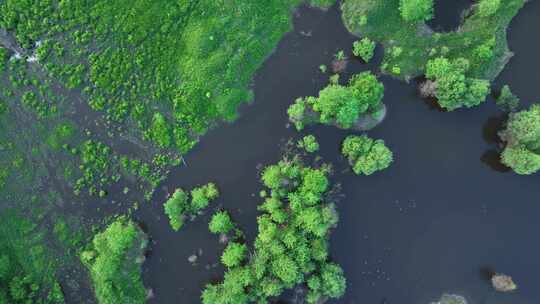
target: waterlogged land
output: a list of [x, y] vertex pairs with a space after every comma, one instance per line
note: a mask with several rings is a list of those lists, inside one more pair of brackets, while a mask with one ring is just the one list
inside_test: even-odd
[[[534, 240], [533, 216], [538, 210], [532, 202], [538, 180], [535, 175], [523, 179], [514, 174], [494, 171], [479, 159], [491, 149], [501, 152], [491, 127], [482, 126], [490, 116], [501, 116], [483, 85], [496, 77], [508, 57], [505, 29], [524, 2], [502, 0], [497, 14], [480, 16], [474, 7], [459, 32], [444, 34], [433, 33], [425, 26], [402, 23], [397, 0], [388, 3], [388, 26], [400, 26], [405, 33], [389, 46], [373, 15], [378, 7], [370, 1], [344, 0], [343, 17], [335, 5], [329, 12], [304, 7], [294, 10], [302, 1], [252, 2], [207, 1], [181, 2], [70, 1], [0, 2], [0, 125], [0, 209], [2, 220], [0, 302], [81, 303], [153, 302], [221, 303], [281, 298], [288, 302], [302, 298], [312, 302], [335, 297], [334, 302], [369, 301], [433, 302], [446, 292], [463, 294], [470, 301], [535, 303], [533, 264], [538, 253]], [[539, 76], [525, 68], [519, 52], [537, 47], [521, 40], [511, 41], [534, 23], [535, 2], [528, 4], [531, 13], [517, 15], [509, 46], [516, 55], [493, 88], [507, 83], [522, 100], [520, 110], [527, 109], [535, 86], [519, 86]], [[379, 68], [400, 78], [427, 73], [427, 79], [440, 85], [433, 94], [440, 106], [450, 109], [481, 104], [476, 110], [447, 113], [432, 110], [416, 96], [415, 87], [376, 74]], [[508, 272], [518, 279], [519, 294], [495, 295], [481, 275], [486, 268]], [[320, 111], [297, 132], [287, 124], [287, 109], [298, 97], [313, 96], [310, 106]], [[462, 106], [447, 96], [452, 89], [447, 74], [462, 80], [472, 101]], [[519, 135], [519, 128], [512, 129], [519, 141], [508, 140], [510, 149], [536, 154], [536, 141]], [[359, 117], [369, 117], [380, 124], [365, 137], [353, 128]], [[339, 78], [323, 72], [319, 65], [332, 66], [333, 55], [340, 53], [340, 64], [345, 64]], [[420, 47], [411, 43], [415, 26], [428, 41]], [[516, 172], [537, 168], [512, 157]], [[354, 32], [372, 39], [362, 41], [348, 33], [340, 19]], [[216, 185], [216, 195], [198, 189], [210, 182]], [[507, 94], [502, 107], [514, 107], [513, 95]], [[366, 27], [357, 29], [351, 19], [363, 23], [362, 13], [367, 15]], [[310, 1], [313, 6], [329, 7], [334, 1]], [[255, 103], [243, 107], [239, 117], [236, 107], [252, 99]], [[380, 105], [385, 105], [386, 120], [380, 123]], [[502, 221], [510, 226], [503, 232], [495, 228]], [[464, 51], [464, 45], [478, 45], [472, 52]], [[371, 41], [381, 42], [386, 48], [375, 48]], [[137, 221], [115, 217], [125, 213]], [[358, 89], [353, 84], [369, 75]], [[298, 152], [306, 162], [293, 159]], [[320, 157], [334, 166], [323, 166]], [[518, 255], [522, 264], [511, 263]]]

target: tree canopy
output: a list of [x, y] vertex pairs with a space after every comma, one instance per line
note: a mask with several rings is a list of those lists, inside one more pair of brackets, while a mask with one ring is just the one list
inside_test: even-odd
[[524, 110], [519, 112], [510, 114], [506, 129], [500, 133], [502, 139], [506, 142], [506, 146], [502, 153], [501, 158], [502, 162], [513, 169], [516, 173], [524, 175], [532, 174], [540, 170], [540, 104], [534, 104], [528, 110]]
[[222, 261], [228, 268], [221, 283], [207, 285], [201, 297], [204, 304], [236, 304], [257, 302], [266, 303], [269, 298], [278, 296], [286, 289], [292, 289], [296, 284], [307, 283], [308, 288], [307, 303], [317, 303], [324, 298], [337, 298], [342, 296], [347, 285], [341, 267], [329, 261], [328, 246], [328, 231], [337, 224], [337, 214], [332, 203], [325, 197], [330, 185], [327, 175], [330, 171], [325, 167], [318, 168], [306, 167], [298, 158], [281, 161], [264, 169], [261, 178], [265, 186], [269, 188], [271, 194], [258, 209], [263, 213], [257, 218], [258, 232], [251, 254], [247, 255], [247, 246], [236, 242], [229, 243], [222, 256]]
[[434, 7], [433, 0], [400, 0], [399, 10], [403, 19], [409, 22], [418, 22], [427, 21], [433, 18], [433, 10], [434, 12], [433, 5]]
[[451, 111], [463, 107], [469, 108], [480, 104], [485, 101], [487, 95], [490, 89], [489, 81], [481, 79], [469, 78], [465, 74], [469, 67], [469, 61], [463, 58], [459, 58], [452, 61], [443, 57], [438, 57], [428, 61], [426, 68], [426, 78], [436, 82], [436, 90], [435, 95], [440, 106], [447, 110]]
[[355, 173], [358, 174], [370, 175], [376, 172], [388, 168], [393, 161], [393, 153], [385, 146], [384, 141], [379, 139], [374, 140], [364, 135], [360, 136], [348, 136], [344, 141], [342, 145], [342, 154], [347, 157]]

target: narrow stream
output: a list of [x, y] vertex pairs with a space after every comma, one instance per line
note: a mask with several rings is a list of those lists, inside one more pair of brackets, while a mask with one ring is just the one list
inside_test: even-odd
[[[329, 75], [320, 73], [317, 66], [330, 63], [333, 54], [342, 49], [350, 56], [350, 47], [356, 39], [344, 28], [337, 7], [325, 12], [304, 7], [294, 13], [294, 31], [287, 34], [254, 78], [255, 101], [241, 109], [241, 116], [235, 123], [224, 125], [210, 132], [186, 158], [188, 166], [175, 169], [163, 185], [171, 191], [180, 186], [186, 189], [211, 181], [216, 182], [223, 194], [213, 208], [224, 206], [252, 240], [256, 234], [256, 208], [260, 201], [257, 194], [261, 188], [258, 178], [260, 167], [279, 160], [284, 142], [312, 132], [320, 140], [322, 157], [336, 166], [333, 181], [342, 184], [344, 199], [339, 203], [340, 223], [331, 236], [331, 255], [344, 269], [348, 282], [346, 297], [333, 303], [375, 303], [426, 304], [436, 300], [444, 292], [461, 294], [474, 304], [540, 303], [540, 295], [536, 289], [540, 282], [536, 275], [540, 270], [538, 237], [540, 208], [540, 175], [522, 176], [495, 169], [486, 162], [486, 154], [498, 148], [488, 134], [496, 134], [494, 119], [500, 116], [491, 98], [480, 107], [448, 113], [439, 112], [417, 96], [415, 85], [383, 77], [388, 114], [385, 122], [368, 133], [373, 137], [384, 139], [395, 155], [395, 163], [387, 170], [368, 177], [359, 177], [352, 174], [345, 159], [339, 153], [340, 142], [351, 133], [324, 126], [308, 127], [302, 135], [287, 126], [286, 108], [298, 96], [315, 95], [327, 83]], [[161, 207], [168, 189], [159, 189], [150, 203], [141, 206], [136, 215], [152, 236], [151, 254], [143, 266], [145, 285], [152, 287], [155, 296], [150, 303], [199, 303], [200, 293], [206, 283], [221, 279], [224, 269], [218, 264], [223, 245], [218, 244], [218, 237], [208, 233], [207, 224], [213, 210], [189, 223], [178, 233], [171, 230]], [[540, 66], [536, 54], [540, 54], [540, 41], [531, 38], [531, 29], [540, 28], [540, 2], [536, 1], [528, 4], [511, 25], [509, 32], [510, 47], [516, 54], [495, 84], [497, 88], [508, 82], [526, 105], [540, 98], [536, 88], [540, 80]], [[519, 288], [515, 294], [494, 293], [485, 274], [490, 269], [514, 276]], [[363, 70], [376, 70], [382, 51], [378, 48], [376, 57], [369, 66], [351, 58], [342, 81]], [[200, 249], [202, 254], [194, 267], [186, 259]]]

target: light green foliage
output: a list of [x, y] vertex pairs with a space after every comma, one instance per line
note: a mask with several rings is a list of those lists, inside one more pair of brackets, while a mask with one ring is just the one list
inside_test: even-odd
[[372, 58], [374, 54], [375, 46], [376, 48], [375, 42], [371, 41], [369, 38], [365, 37], [359, 41], [355, 41], [353, 44], [353, 54], [358, 57], [362, 58], [365, 62], [369, 62]]
[[218, 212], [213, 215], [209, 224], [209, 230], [213, 233], [220, 233], [225, 234], [229, 233], [233, 228], [234, 230], [234, 224], [231, 219], [230, 215], [225, 211], [221, 211], [219, 212]]
[[304, 136], [301, 140], [299, 140], [297, 145], [298, 147], [303, 149], [307, 152], [309, 153], [313, 153], [319, 150], [319, 144], [317, 141], [316, 137], [313, 135], [306, 135], [308, 136]]
[[144, 253], [147, 243], [147, 237], [134, 223], [124, 218], [120, 218], [113, 222], [102, 232], [95, 235], [91, 243], [86, 250], [81, 253], [81, 260], [89, 269], [97, 300], [101, 304], [132, 303], [146, 303], [146, 292], [141, 277], [141, 272], [140, 261], [144, 260]]
[[268, 166], [262, 173], [262, 180], [269, 189], [271, 194], [258, 209], [263, 212], [257, 219], [258, 233], [250, 259], [244, 264], [247, 248], [237, 243], [230, 243], [223, 253], [222, 261], [228, 268], [222, 283], [207, 285], [201, 296], [203, 304], [229, 304], [266, 303], [270, 298], [279, 296], [285, 289], [292, 289], [295, 285], [308, 282], [310, 296], [309, 303], [315, 303], [327, 297], [338, 298], [342, 296], [345, 290], [345, 279], [340, 268], [328, 260], [328, 239], [329, 231], [337, 222], [337, 215], [332, 204], [326, 201], [326, 193], [330, 186], [327, 177], [327, 169], [306, 167], [297, 159], [290, 161], [282, 161], [275, 165]]
[[502, 109], [506, 111], [514, 111], [518, 108], [519, 104], [520, 101], [518, 97], [512, 93], [510, 88], [508, 85], [504, 85], [501, 90], [500, 94], [496, 100], [496, 104]]
[[426, 77], [436, 82], [436, 90], [435, 94], [437, 98], [439, 105], [447, 110], [451, 111], [465, 106], [468, 108], [476, 106], [485, 101], [486, 97], [489, 92], [490, 86], [489, 82], [485, 80], [465, 77], [465, 74], [469, 67], [469, 62], [465, 59], [461, 58], [451, 61], [443, 57], [439, 57], [434, 59], [429, 60], [426, 67]]
[[221, 257], [221, 261], [226, 267], [231, 268], [237, 266], [246, 258], [247, 248], [245, 244], [241, 244], [234, 242], [230, 242], [225, 249]]
[[[382, 65], [383, 71], [394, 75], [402, 79], [407, 80], [424, 74], [427, 61], [435, 56], [444, 56], [452, 61], [458, 58], [466, 58], [470, 63], [470, 68], [465, 76], [472, 78], [494, 80], [507, 62], [506, 58], [510, 54], [506, 39], [506, 29], [513, 18], [524, 5], [525, 0], [512, 0], [486, 1], [486, 5], [492, 6], [496, 1], [501, 3], [495, 13], [489, 16], [479, 13], [469, 14], [464, 20], [459, 30], [441, 33], [425, 30], [426, 25], [421, 22], [432, 17], [432, 1], [426, 0], [388, 0], [384, 1], [366, 0], [345, 0], [342, 5], [343, 17], [346, 27], [355, 34], [362, 37], [366, 37], [383, 45], [385, 52]], [[397, 46], [403, 51], [397, 57], [394, 51]], [[395, 67], [399, 67], [399, 76]]]
[[352, 128], [360, 116], [369, 112], [377, 111], [381, 104], [384, 92], [384, 88], [383, 84], [379, 82], [375, 76], [369, 72], [363, 72], [352, 77], [349, 82], [349, 86], [343, 86], [335, 84], [331, 84], [320, 91], [318, 98], [313, 97], [299, 98], [288, 108], [289, 120], [294, 123], [298, 130], [302, 130], [305, 125], [311, 123], [318, 122], [323, 124], [334, 125], [344, 129]]
[[219, 192], [215, 184], [209, 183], [201, 187], [197, 187], [191, 190], [191, 206], [192, 210], [197, 211], [205, 208], [208, 206], [209, 202], [215, 199], [219, 196]]
[[334, 4], [335, 2], [336, 4], [336, 0], [308, 0], [309, 3], [313, 6], [319, 7], [322, 8], [328, 8]]
[[513, 169], [516, 173], [525, 175], [532, 174], [540, 170], [540, 104], [533, 104], [529, 110], [525, 110], [515, 113], [510, 114], [506, 129], [501, 134], [501, 138], [507, 143], [501, 157], [503, 163]]
[[181, 189], [179, 188], [175, 190], [172, 196], [168, 199], [164, 205], [164, 210], [169, 219], [169, 222], [173, 230], [177, 231], [183, 226], [185, 214], [189, 211], [189, 206], [188, 197], [186, 193]]
[[400, 0], [399, 11], [400, 9], [401, 16], [405, 21], [412, 22], [420, 22], [429, 20], [433, 18], [433, 0]]
[[388, 168], [393, 161], [393, 154], [385, 145], [383, 140], [374, 140], [364, 135], [360, 136], [348, 136], [344, 141], [342, 145], [342, 154], [347, 157], [355, 173], [358, 174], [370, 175], [378, 171]]
[[65, 144], [69, 138], [73, 136], [76, 130], [74, 124], [70, 122], [65, 122], [57, 125], [47, 139], [47, 144], [54, 150], [60, 150], [63, 144]]
[[477, 7], [478, 11], [478, 14], [482, 17], [487, 17], [491, 16], [495, 14], [499, 8], [501, 4], [501, 0], [480, 0]]
[[12, 210], [3, 209], [0, 219], [1, 223], [0, 228], [0, 304], [24, 304], [31, 303], [54, 304], [64, 303], [64, 297], [56, 279], [56, 270], [57, 264], [49, 253], [49, 249], [43, 245], [45, 240], [44, 233], [35, 233], [36, 225], [28, 220], [23, 218]]
[[217, 198], [219, 194], [216, 184], [209, 183], [203, 186], [194, 188], [190, 191], [191, 198], [189, 198], [187, 193], [180, 188], [176, 189], [172, 196], [165, 202], [164, 207], [165, 214], [168, 216], [170, 224], [173, 230], [177, 231], [181, 229], [187, 216], [194, 216], [201, 210], [208, 206], [209, 202]]

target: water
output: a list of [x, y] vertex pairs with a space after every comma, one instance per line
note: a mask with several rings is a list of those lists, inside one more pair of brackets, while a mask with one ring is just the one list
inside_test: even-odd
[[[186, 158], [188, 166], [175, 169], [164, 184], [168, 191], [180, 186], [186, 189], [211, 181], [215, 181], [223, 193], [213, 208], [225, 207], [252, 240], [256, 234], [256, 206], [261, 202], [257, 195], [261, 188], [258, 178], [260, 166], [279, 161], [283, 144], [290, 138], [312, 133], [320, 140], [322, 157], [336, 166], [334, 181], [342, 184], [344, 199], [339, 203], [340, 221], [331, 238], [332, 258], [343, 267], [348, 281], [346, 296], [335, 303], [386, 303], [417, 304], [433, 302], [445, 292], [462, 294], [472, 303], [485, 304], [514, 303], [519, 304], [540, 303], [540, 296], [537, 292], [540, 249], [538, 240], [540, 205], [538, 200], [540, 175], [522, 176], [494, 169], [493, 156], [498, 147], [494, 137], [500, 115], [491, 99], [479, 107], [447, 113], [438, 111], [419, 98], [414, 85], [383, 77], [388, 114], [386, 121], [368, 133], [372, 137], [384, 139], [395, 155], [395, 163], [387, 170], [368, 177], [356, 177], [349, 171], [347, 162], [339, 153], [339, 145], [348, 132], [325, 126], [309, 127], [302, 135], [287, 126], [286, 109], [296, 97], [316, 94], [327, 82], [328, 76], [317, 71], [320, 64], [330, 64], [333, 54], [342, 48], [350, 56], [350, 46], [356, 38], [345, 30], [337, 7], [325, 12], [301, 7], [294, 15], [294, 30], [285, 37], [254, 78], [255, 102], [241, 108], [241, 116], [235, 123], [224, 125], [210, 132]], [[155, 194], [152, 204], [142, 205], [136, 215], [152, 236], [151, 253], [143, 267], [145, 285], [153, 288], [155, 296], [150, 303], [198, 303], [201, 291], [208, 282], [222, 279], [223, 269], [218, 263], [223, 246], [206, 229], [212, 210], [176, 233], [171, 230], [161, 207], [167, 191], [163, 188]], [[496, 88], [507, 82], [527, 105], [537, 96], [536, 87], [540, 79], [539, 64], [535, 56], [540, 50], [540, 42], [530, 38], [529, 30], [540, 26], [540, 5], [539, 1], [528, 4], [511, 25], [509, 32], [510, 48], [517, 53], [496, 82]], [[509, 295], [493, 292], [485, 273], [495, 270], [513, 276], [520, 289]], [[363, 70], [375, 70], [382, 57], [379, 48], [376, 57], [369, 66], [351, 58], [344, 79]], [[203, 253], [194, 267], [186, 259], [200, 249]]]

